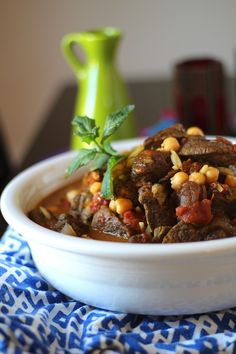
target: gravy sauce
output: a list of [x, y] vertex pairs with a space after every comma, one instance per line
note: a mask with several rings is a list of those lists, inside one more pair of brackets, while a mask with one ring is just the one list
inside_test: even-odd
[[[77, 181], [67, 186], [63, 187], [52, 193], [43, 199], [42, 200], [38, 205], [38, 207], [41, 206], [45, 207], [47, 209], [53, 213], [57, 215], [64, 213], [68, 213], [68, 212], [70, 208], [69, 202], [67, 201], [66, 194], [71, 190], [78, 189], [78, 191], [81, 187], [81, 181]], [[95, 240], [109, 241], [116, 242], [127, 242], [127, 240], [126, 239], [109, 234], [90, 228], [89, 232], [85, 235], [82, 237], [87, 238], [91, 238]]]

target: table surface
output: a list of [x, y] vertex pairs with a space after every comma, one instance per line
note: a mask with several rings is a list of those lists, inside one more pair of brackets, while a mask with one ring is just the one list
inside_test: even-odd
[[67, 297], [52, 287], [39, 273], [32, 258], [30, 250], [24, 238], [9, 228], [0, 243], [0, 282], [1, 286], [0, 309], [1, 336], [0, 343], [0, 353], [36, 353], [40, 354], [63, 353], [67, 354], [98, 353], [118, 353], [141, 354], [157, 353], [164, 354], [178, 353], [199, 354], [236, 353], [236, 308], [219, 311], [213, 313], [178, 316], [147, 316], [108, 311], [93, 307]]

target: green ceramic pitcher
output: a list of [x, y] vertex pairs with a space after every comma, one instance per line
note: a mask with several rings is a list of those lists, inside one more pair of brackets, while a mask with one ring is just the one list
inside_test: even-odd
[[[83, 116], [87, 116], [95, 119], [98, 126], [103, 127], [106, 116], [128, 104], [133, 103], [129, 98], [126, 87], [116, 67], [116, 55], [117, 47], [122, 35], [121, 31], [116, 28], [107, 27], [98, 30], [76, 33], [70, 33], [63, 37], [62, 42], [62, 49], [69, 64], [75, 73], [79, 88], [76, 101], [75, 110], [75, 114]], [[134, 118], [131, 113], [128, 118], [112, 138], [114, 140], [132, 137], [136, 135]], [[81, 139], [72, 134], [71, 141], [71, 145], [72, 149], [76, 149], [82, 146]], [[75, 45], [80, 46], [85, 54], [85, 62], [81, 61], [75, 50]]]

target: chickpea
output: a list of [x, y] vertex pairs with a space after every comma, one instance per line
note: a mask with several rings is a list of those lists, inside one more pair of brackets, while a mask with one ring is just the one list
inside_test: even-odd
[[204, 136], [204, 134], [202, 130], [201, 128], [200, 130], [200, 128], [196, 126], [191, 126], [193, 127], [189, 127], [186, 132], [188, 135], [191, 135]]
[[90, 187], [90, 191], [93, 195], [94, 194], [100, 191], [101, 189], [101, 187], [102, 183], [100, 182], [94, 182]]
[[116, 202], [116, 212], [119, 214], [123, 214], [127, 211], [132, 209], [133, 208], [133, 204], [131, 200], [130, 199], [122, 198], [117, 198], [115, 202]]
[[168, 137], [162, 142], [161, 147], [164, 151], [178, 151], [180, 149], [180, 145], [177, 139], [173, 137]]
[[204, 174], [200, 172], [194, 172], [192, 173], [191, 173], [189, 177], [189, 181], [191, 181], [197, 183], [198, 185], [202, 185], [205, 184], [206, 180], [206, 178]]
[[210, 166], [205, 173], [207, 183], [210, 183], [217, 182], [219, 175], [219, 170], [217, 168], [213, 167]]
[[97, 171], [92, 171], [90, 174], [91, 178], [95, 181], [100, 181], [101, 179], [100, 173]]
[[236, 177], [231, 175], [227, 175], [225, 181], [225, 183], [231, 187], [236, 188]]
[[177, 172], [171, 179], [171, 185], [172, 189], [177, 190], [181, 187], [184, 182], [188, 181], [189, 177], [187, 173], [180, 171], [181, 172]]

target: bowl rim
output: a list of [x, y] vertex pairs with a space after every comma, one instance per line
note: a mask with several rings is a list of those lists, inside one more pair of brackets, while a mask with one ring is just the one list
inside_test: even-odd
[[[71, 159], [77, 153], [74, 151], [67, 151], [51, 157], [50, 157], [29, 167], [17, 175], [7, 184], [2, 193], [0, 203], [2, 213], [8, 224], [15, 230], [21, 234], [26, 236], [28, 243], [34, 242], [44, 244], [54, 248], [61, 249], [71, 252], [100, 257], [110, 257], [130, 259], [150, 259], [150, 262], [153, 258], [173, 258], [183, 256], [209, 256], [210, 254], [219, 255], [232, 253], [236, 253], [236, 237], [232, 237], [224, 239], [170, 244], [140, 244], [93, 240], [61, 234], [43, 227], [30, 220], [25, 214], [19, 204], [19, 194], [23, 185], [36, 177], [39, 171], [46, 170], [51, 165]], [[116, 147], [123, 148], [129, 144], [136, 144], [142, 142], [143, 139], [131, 139], [119, 141], [113, 145]], [[231, 140], [235, 141], [235, 138], [227, 137]], [[44, 232], [44, 237], [41, 236]]]

